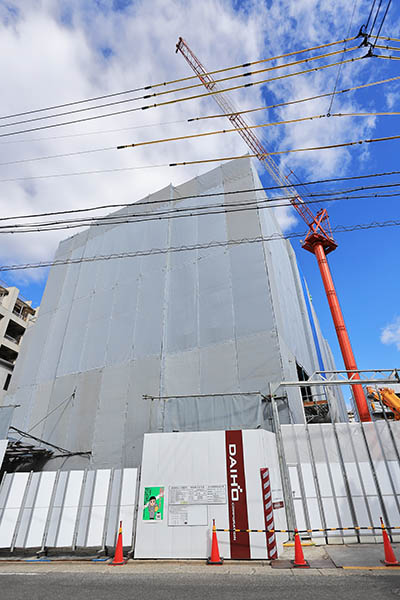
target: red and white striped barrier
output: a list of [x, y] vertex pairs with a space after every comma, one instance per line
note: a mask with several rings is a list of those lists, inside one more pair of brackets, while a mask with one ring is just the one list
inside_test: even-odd
[[268, 467], [260, 469], [262, 490], [265, 525], [266, 533], [267, 549], [268, 559], [277, 559], [278, 557], [276, 539], [274, 531], [273, 507], [269, 471]]

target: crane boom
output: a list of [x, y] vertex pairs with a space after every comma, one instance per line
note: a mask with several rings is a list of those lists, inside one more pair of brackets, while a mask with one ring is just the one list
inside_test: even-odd
[[[184, 39], [180, 37], [176, 47], [176, 52], [180, 51], [207, 90], [213, 91], [213, 98], [235, 128], [239, 128], [239, 133], [247, 145], [262, 163], [277, 184], [284, 187], [288, 194], [292, 205], [308, 226], [313, 236], [318, 236], [318, 240], [323, 243], [326, 254], [336, 249], [337, 245], [332, 236], [327, 212], [324, 208], [315, 215], [298, 194], [295, 188], [289, 183], [268, 151], [262, 144], [253, 130], [249, 129], [247, 123], [241, 114], [235, 108], [230, 99], [224, 94], [214, 93], [220, 91], [219, 86], [194, 54]], [[306, 238], [304, 244], [309, 245], [311, 241]]]
[[[206, 89], [213, 92], [213, 97], [224, 114], [234, 126], [252, 152], [260, 160], [275, 182], [286, 189], [292, 205], [308, 227], [308, 232], [301, 246], [316, 256], [335, 327], [345, 366], [348, 371], [358, 371], [357, 366], [327, 260], [325, 256], [337, 248], [337, 244], [333, 238], [328, 215], [326, 209], [322, 209], [315, 215], [298, 194], [296, 190], [283, 175], [278, 166], [256, 135], [249, 127], [242, 115], [235, 108], [225, 93], [218, 93], [220, 89], [215, 81], [196, 56], [183, 38], [179, 37], [176, 47], [176, 51], [181, 53]], [[361, 421], [370, 421], [371, 418], [364, 392], [361, 385], [353, 385], [352, 389]]]

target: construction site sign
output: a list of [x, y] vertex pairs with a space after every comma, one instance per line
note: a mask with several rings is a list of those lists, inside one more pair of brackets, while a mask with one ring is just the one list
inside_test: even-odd
[[152, 487], [144, 487], [144, 500], [143, 517], [143, 521], [162, 521], [164, 517], [164, 487], [156, 486]]
[[213, 504], [226, 504], [226, 486], [222, 484], [220, 485], [192, 485], [170, 486], [169, 489], [169, 504], [183, 505], [190, 504], [202, 504], [206, 505]]
[[168, 526], [208, 526], [208, 512], [207, 505], [169, 505], [168, 512]]
[[[226, 460], [226, 464], [228, 487], [228, 508], [230, 531], [230, 547], [232, 559], [250, 559], [250, 541], [249, 534], [245, 531], [249, 528], [248, 523], [248, 515], [246, 489], [246, 483], [244, 465], [243, 440], [242, 430], [230, 430], [225, 432]], [[235, 530], [241, 530], [239, 533]]]

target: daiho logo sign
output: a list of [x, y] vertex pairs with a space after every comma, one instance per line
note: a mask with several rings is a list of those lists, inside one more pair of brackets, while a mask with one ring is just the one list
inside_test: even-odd
[[229, 473], [230, 493], [232, 502], [237, 502], [240, 497], [240, 493], [244, 491], [239, 485], [237, 481], [238, 476], [237, 465], [237, 459], [235, 458], [237, 454], [237, 448], [236, 444], [228, 444], [229, 468]]

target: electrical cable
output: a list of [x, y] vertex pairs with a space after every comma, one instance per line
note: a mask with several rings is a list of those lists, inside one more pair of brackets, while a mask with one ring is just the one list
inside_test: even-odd
[[[330, 115], [332, 108], [335, 95], [337, 86], [339, 81], [342, 65], [339, 65], [336, 78], [335, 83], [330, 102], [328, 110], [328, 115]], [[355, 11], [357, 4], [357, 0], [353, 0], [353, 9], [348, 31], [348, 35], [349, 35], [351, 30], [354, 17]], [[343, 49], [342, 60], [346, 50], [346, 46], [345, 45]]]
[[[244, 155], [187, 161], [160, 164], [156, 165], [148, 165], [132, 167], [127, 167], [68, 173], [63, 173], [48, 175], [29, 176], [23, 177], [0, 179], [0, 183], [55, 178], [95, 174], [106, 173], [130, 171], [134, 170], [173, 167], [220, 162], [250, 158], [260, 158], [259, 154], [244, 154]], [[371, 139], [367, 139], [315, 147], [290, 149], [278, 151], [269, 152], [264, 156], [270, 156], [301, 152], [332, 149], [385, 141], [393, 141], [399, 139], [400, 135], [383, 137]], [[239, 130], [237, 129], [225, 130], [203, 134], [198, 134], [196, 137], [203, 135], [211, 135], [215, 133], [227, 133]], [[174, 138], [163, 140], [157, 140], [158, 144], [165, 141], [173, 141], [185, 138]], [[155, 141], [136, 144], [141, 145], [155, 143]], [[193, 136], [185, 136], [186, 139]]]
[[368, 28], [369, 23], [372, 15], [373, 10], [375, 6], [376, 0], [373, 0], [371, 8], [369, 14], [367, 22], [365, 26], [364, 26], [366, 31]]
[[371, 37], [373, 29], [374, 29], [377, 18], [379, 14], [382, 2], [382, 0], [379, 0], [379, 4], [372, 24], [370, 32], [368, 37]]
[[73, 390], [75, 391], [71, 394], [60, 403], [53, 409], [49, 412], [41, 419], [30, 428], [27, 433], [29, 434], [34, 429], [40, 424], [44, 421], [59, 408], [66, 402], [67, 402], [67, 406], [71, 400], [75, 397], [76, 390]]
[[400, 51], [400, 47], [395, 47], [386, 45], [374, 45], [374, 48], [383, 49], [387, 50]]
[[[248, 125], [244, 127], [239, 127], [208, 132], [178, 136], [135, 143], [117, 146], [117, 150], [133, 148], [161, 143], [171, 142], [216, 135], [261, 128], [273, 126], [290, 124], [330, 117], [341, 116], [370, 116], [377, 113], [338, 113], [336, 114], [322, 114], [309, 117], [300, 118], [283, 121], [253, 125]], [[267, 155], [272, 155], [281, 153], [302, 151], [305, 149], [295, 149], [295, 150], [276, 152], [268, 152]], [[315, 148], [317, 149], [328, 148], [328, 145]], [[354, 143], [362, 143], [360, 140]], [[338, 145], [333, 145], [332, 147], [340, 146]], [[258, 155], [250, 155], [254, 157]], [[10, 163], [2, 163], [5, 164], [12, 164]], [[393, 113], [394, 115], [400, 113]]]
[[[35, 109], [13, 114], [0, 116], [0, 120], [14, 118], [39, 112], [45, 112], [51, 110], [55, 110], [88, 102], [96, 101], [140, 91], [144, 91], [158, 87], [161, 87], [189, 80], [197, 79], [197, 75], [193, 75], [169, 81], [153, 84], [131, 89], [76, 101]], [[212, 75], [241, 68], [246, 68], [253, 65], [284, 58], [307, 52], [316, 50], [351, 41], [357, 38], [357, 36], [351, 38], [337, 41], [300, 50], [255, 61], [248, 62], [208, 72], [207, 75]]]
[[[290, 234], [275, 234], [271, 236], [262, 236], [255, 238], [244, 238], [236, 240], [213, 241], [205, 244], [196, 244], [183, 246], [164, 248], [153, 248], [149, 250], [144, 250], [132, 252], [124, 252], [107, 255], [100, 255], [89, 257], [49, 261], [34, 263], [7, 265], [0, 266], [0, 272], [31, 269], [36, 268], [43, 268], [55, 266], [120, 259], [180, 252], [183, 251], [191, 251], [201, 249], [208, 249], [216, 247], [228, 247], [236, 245], [253, 243], [268, 242], [285, 239], [300, 238], [307, 235], [307, 231], [299, 233], [297, 231]], [[358, 224], [349, 226], [341, 225], [335, 226], [331, 231], [340, 233], [368, 230], [378, 228], [395, 227], [400, 226], [400, 220], [389, 220], [381, 222], [374, 222], [363, 224]]]
[[46, 175], [30, 176], [25, 176], [13, 178], [0, 179], [0, 183], [5, 183], [21, 181], [38, 180], [45, 179], [49, 179], [87, 175], [102, 174], [107, 173], [128, 172], [138, 170], [150, 169], [159, 168], [165, 168], [170, 166], [166, 163], [162, 164], [154, 165], [147, 165], [130, 167], [126, 167], [106, 169], [101, 169], [88, 171], [84, 171], [68, 173], [62, 173]]
[[[166, 220], [189, 217], [193, 217], [215, 215], [257, 210], [270, 209], [293, 206], [290, 201], [293, 197], [287, 197], [285, 202], [278, 202], [279, 199], [272, 198], [268, 199], [249, 199], [248, 201], [241, 203], [217, 205], [205, 207], [185, 207], [168, 211], [160, 211], [151, 216], [151, 213], [140, 215], [113, 215], [84, 222], [79, 222], [71, 220], [71, 224], [65, 225], [67, 221], [57, 222], [46, 224], [21, 224], [5, 226], [0, 226], [0, 235], [24, 233], [42, 233], [50, 231], [68, 230], [85, 227], [112, 226], [142, 222]], [[336, 201], [357, 199], [400, 198], [400, 192], [388, 194], [380, 194], [341, 196], [310, 200], [304, 200], [301, 205], [319, 204]], [[223, 206], [222, 210], [208, 210], [211, 208], [219, 208], [219, 206]]]
[[187, 123], [189, 119], [181, 119], [174, 121], [167, 121], [140, 125], [113, 129], [109, 129], [85, 132], [56, 136], [49, 136], [37, 138], [31, 138], [15, 140], [12, 140], [0, 142], [0, 146], [3, 145], [38, 142], [45, 141], [59, 140], [87, 136], [104, 134], [113, 133], [131, 130], [151, 128], [152, 127], [157, 127]]
[[97, 119], [119, 115], [137, 111], [151, 109], [174, 104], [182, 102], [201, 98], [258, 85], [287, 78], [319, 71], [328, 68], [336, 66], [342, 62], [345, 64], [355, 62], [363, 59], [367, 57], [366, 55], [357, 57], [338, 62], [331, 63], [327, 65], [322, 65], [305, 70], [274, 77], [217, 90], [218, 91], [210, 91], [200, 94], [178, 98], [150, 105], [146, 105], [105, 114], [101, 115], [96, 115], [89, 117], [56, 123], [0, 134], [0, 138], [8, 137], [25, 133], [85, 122]]
[[[390, 136], [371, 139], [359, 140], [337, 144], [329, 144], [331, 145], [313, 147], [292, 149], [271, 152], [267, 152], [266, 156], [271, 156], [291, 153], [311, 151], [332, 149], [351, 146], [384, 141], [393, 141], [400, 138], [400, 134], [395, 136]], [[248, 154], [240, 156], [219, 158], [220, 159], [208, 159], [171, 163], [168, 165], [172, 167], [179, 166], [183, 166], [216, 162], [233, 160], [238, 159], [260, 157], [256, 154]]]
[[[91, 107], [87, 107], [39, 117], [17, 121], [9, 123], [0, 124], [0, 129], [8, 127], [41, 121], [79, 113], [128, 103], [136, 101], [175, 93], [202, 87], [203, 83], [196, 83], [191, 85], [137, 97], [121, 100], [111, 102]], [[247, 72], [215, 80], [215, 84], [248, 76], [253, 76], [262, 73], [272, 71], [286, 67], [307, 63], [324, 58], [339, 54], [343, 51], [337, 51], [285, 64]], [[342, 52], [350, 52], [354, 50], [359, 50], [358, 46], [353, 47], [345, 50]]]
[[[78, 133], [59, 136], [48, 136], [46, 137], [4, 141], [0, 143], [0, 145], [6, 145], [20, 143], [27, 143], [63, 139], [103, 134], [120, 132], [124, 131], [179, 124], [195, 121], [218, 118], [224, 118], [232, 115], [249, 113], [264, 110], [276, 108], [293, 104], [305, 102], [326, 97], [331, 95], [330, 92], [310, 97], [251, 109], [237, 111], [228, 115], [220, 114], [208, 115], [173, 121], [168, 121], [134, 126], [114, 129]], [[400, 76], [394, 77], [352, 87], [337, 91], [336, 95], [364, 88], [391, 82], [400, 79]]]
[[[172, 200], [170, 197], [158, 200], [141, 201], [128, 204], [127, 203], [115, 204], [108, 204], [91, 207], [57, 211], [0, 217], [0, 222], [15, 219], [24, 219], [75, 213], [90, 212], [98, 210], [117, 208], [140, 205], [153, 205], [176, 200], [177, 201], [200, 198], [201, 199], [220, 196], [227, 196], [234, 194], [249, 193], [263, 191], [272, 191], [286, 189], [287, 185], [276, 185], [272, 186], [266, 186], [237, 190], [230, 190], [212, 193], [181, 196]], [[396, 171], [382, 172], [360, 175], [356, 175], [345, 177], [324, 179], [311, 181], [299, 182], [298, 186], [306, 186], [362, 179], [368, 179], [376, 177], [386, 177], [400, 174], [400, 170]], [[374, 189], [384, 187], [393, 187], [399, 184], [388, 184], [369, 186], [361, 186], [350, 191], [363, 191], [369, 189]], [[324, 195], [331, 193], [327, 190]], [[311, 196], [316, 195], [314, 192]], [[333, 191], [332, 193], [338, 193]], [[343, 191], [348, 192], [349, 190]]]
[[392, 56], [388, 55], [374, 54], [371, 56], [375, 56], [373, 57], [377, 58], [392, 60], [400, 60], [400, 57]]
[[[145, 145], [185, 139], [194, 138], [224, 133], [228, 133], [232, 131], [241, 131], [245, 128], [236, 128], [238, 129], [223, 130], [194, 134], [186, 136], [181, 136], [159, 140], [142, 142], [120, 146], [112, 146], [53, 155], [47, 155], [39, 157], [35, 157], [4, 162], [0, 162], [0, 167], [52, 159], [70, 157], [119, 149], [117, 150]], [[345, 113], [321, 114], [307, 117], [248, 126], [247, 129], [284, 125], [324, 118], [331, 117], [358, 117], [381, 116], [399, 116], [400, 112], [390, 111], [392, 112]]]
[[22, 438], [26, 438], [32, 439], [46, 445], [56, 449], [64, 454], [58, 456], [53, 454], [50, 459], [59, 458], [67, 458], [70, 456], [85, 456], [88, 458], [92, 451], [73, 452], [53, 444], [42, 439], [27, 433], [13, 426], [10, 426], [10, 429], [20, 434], [20, 438], [17, 440], [10, 440], [9, 447], [13, 448], [14, 445], [19, 443]]
[[[49, 412], [41, 419], [32, 426], [28, 431], [29, 432], [24, 432], [23, 431], [24, 435], [21, 435], [17, 442], [20, 442], [21, 438], [26, 436], [31, 437], [29, 435], [31, 431], [44, 421], [59, 408], [65, 403], [67, 402], [66, 406], [68, 406], [70, 401], [75, 397], [76, 390], [73, 390], [75, 391], [63, 400], [53, 409]], [[20, 433], [23, 433], [18, 430], [14, 428], [14, 429]]]
[[[310, 97], [290, 101], [256, 108], [238, 111], [234, 113], [209, 115], [188, 119], [188, 121], [193, 121], [210, 119], [236, 115], [237, 114], [242, 114], [264, 110], [271, 109], [314, 100], [326, 97], [331, 95], [331, 92], [326, 93]], [[368, 83], [337, 91], [336, 94], [346, 93], [360, 89], [394, 81], [400, 79], [400, 75], [395, 77]]]
[[[290, 201], [293, 200], [293, 195], [287, 196], [280, 196], [268, 198], [249, 198], [240, 202], [201, 205], [186, 207], [177, 207], [162, 210], [160, 209], [146, 212], [118, 214], [114, 213], [108, 215], [100, 216], [76, 218], [35, 223], [19, 223], [0, 226], [0, 234], [4, 230], [33, 227], [46, 227], [52, 225], [61, 225], [73, 223], [77, 223], [79, 227], [93, 224], [98, 225], [105, 223], [107, 225], [113, 224], [114, 222], [123, 223], [133, 222], [132, 218], [138, 221], [145, 220], [149, 215], [153, 221], [160, 215], [179, 214], [192, 211], [205, 211], [215, 208], [234, 208], [251, 206], [257, 203], [257, 207], [262, 205], [262, 203], [267, 203], [269, 208], [274, 203], [273, 207], [288, 206]], [[399, 195], [398, 193], [384, 194], [379, 193], [358, 196], [354, 195], [355, 192], [376, 189], [399, 187], [400, 183], [394, 183], [378, 186], [364, 186], [346, 190], [342, 190], [314, 193], [309, 195], [310, 198], [319, 198], [312, 201], [303, 201], [304, 204], [354, 198], [373, 198], [394, 197]], [[165, 200], [164, 203], [180, 201], [178, 198], [173, 200]], [[143, 204], [139, 203], [135, 208], [142, 208]], [[344, 194], [354, 194], [350, 196], [344, 196]], [[278, 205], [277, 202], [287, 201]]]
[[377, 41], [381, 31], [388, 12], [392, 0], [388, 0], [388, 3], [379, 28], [376, 36], [375, 41], [372, 46], [372, 50], [375, 48]]
[[380, 39], [389, 41], [398, 42], [400, 43], [400, 38], [394, 38], [382, 36], [381, 36], [377, 39]]

